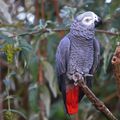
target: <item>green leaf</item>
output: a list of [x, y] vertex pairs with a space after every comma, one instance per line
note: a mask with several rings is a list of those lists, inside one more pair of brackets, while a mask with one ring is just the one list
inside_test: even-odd
[[78, 9], [74, 8], [68, 6], [64, 6], [60, 11], [60, 17], [63, 18], [63, 22], [66, 27], [69, 26], [70, 26], [70, 25], [74, 18], [75, 13], [77, 10]]
[[29, 92], [28, 90], [29, 98], [29, 103], [31, 111], [36, 112], [38, 112], [39, 109], [38, 104], [38, 88], [37, 84], [31, 84], [29, 87]]
[[15, 89], [15, 84], [13, 80], [9, 78], [7, 78], [3, 81], [7, 89], [9, 90], [12, 89], [10, 90], [15, 90], [16, 88]]
[[5, 35], [0, 32], [0, 41], [2, 38], [3, 42], [4, 43], [14, 44], [15, 42], [13, 39]]
[[23, 49], [21, 50], [24, 50], [28, 52], [30, 52], [32, 50], [32, 46], [24, 39], [19, 38], [18, 42], [19, 40], [19, 47]]
[[45, 117], [49, 117], [50, 113], [50, 104], [51, 102], [50, 93], [48, 89], [45, 85], [41, 85], [43, 86], [40, 86], [40, 100], [44, 103], [45, 107], [45, 111], [47, 116]]
[[19, 48], [21, 48], [20, 56], [24, 62], [28, 61], [29, 59], [29, 57], [33, 49], [32, 47], [25, 39], [19, 38], [18, 40], [19, 44]]
[[57, 46], [59, 42], [60, 38], [57, 34], [51, 34], [53, 35], [49, 35], [47, 38], [48, 42], [47, 40], [47, 46], [48, 60], [51, 62], [49, 63], [54, 63], [55, 54]]
[[93, 4], [94, 2], [94, 0], [84, 0], [84, 4]]
[[32, 58], [29, 60], [28, 68], [29, 67], [31, 73], [34, 81], [36, 81], [38, 77], [38, 72], [39, 64], [39, 60], [37, 56], [38, 55], [34, 55], [30, 57]]
[[44, 74], [47, 81], [52, 92], [55, 98], [57, 95], [57, 91], [56, 86], [57, 86], [55, 81], [54, 78], [54, 70], [52, 66], [49, 62], [45, 61], [43, 61], [44, 70]]
[[29, 120], [39, 120], [39, 114], [37, 113], [31, 113], [29, 117]]
[[50, 120], [65, 120], [64, 105], [63, 107], [64, 103], [63, 104], [62, 100], [59, 100], [58, 102], [53, 104], [51, 107], [50, 116]]

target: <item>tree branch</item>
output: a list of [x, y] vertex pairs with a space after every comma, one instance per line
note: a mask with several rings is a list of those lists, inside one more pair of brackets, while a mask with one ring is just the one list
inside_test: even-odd
[[118, 46], [117, 46], [114, 54], [111, 61], [113, 65], [113, 72], [115, 76], [116, 80], [117, 87], [117, 91], [119, 99], [120, 99], [120, 43], [118, 43]]
[[38, 30], [30, 32], [26, 32], [16, 35], [18, 34], [10, 36], [10, 38], [16, 37], [17, 35], [17, 37], [20, 36], [32, 35], [37, 34], [41, 34], [49, 32], [47, 29], [41, 29], [43, 30]]
[[84, 92], [85, 94], [91, 102], [91, 104], [92, 102], [94, 106], [106, 116], [106, 118], [108, 118], [110, 120], [118, 120], [109, 110], [104, 104], [104, 103], [99, 100], [94, 94], [87, 86], [84, 81], [85, 80], [78, 80], [78, 83], [81, 88]]
[[[21, 36], [32, 35], [37, 34], [41, 34], [49, 32], [49, 30], [47, 29], [40, 29], [42, 30], [37, 30], [30, 32], [26, 32], [16, 35], [9, 36], [12, 38], [12, 37]], [[101, 33], [110, 35], [115, 36], [120, 35], [119, 31], [118, 33], [111, 32], [104, 30], [97, 29], [96, 31], [97, 33]], [[51, 29], [51, 31], [55, 32], [68, 31], [70, 30], [68, 29]]]

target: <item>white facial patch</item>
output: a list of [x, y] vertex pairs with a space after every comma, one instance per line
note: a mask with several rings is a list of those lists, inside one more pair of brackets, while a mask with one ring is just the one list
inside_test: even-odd
[[98, 21], [98, 16], [94, 13], [92, 11], [92, 14], [94, 21]]
[[91, 17], [84, 17], [82, 21], [83, 24], [88, 26], [94, 23], [94, 19]]
[[99, 21], [99, 20], [98, 16], [93, 12], [90, 11], [86, 12], [77, 16], [77, 20], [83, 24], [87, 26], [89, 26], [96, 23], [95, 22], [95, 21]]

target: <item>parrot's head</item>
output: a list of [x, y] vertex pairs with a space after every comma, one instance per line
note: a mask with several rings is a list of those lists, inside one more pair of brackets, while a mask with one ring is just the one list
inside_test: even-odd
[[89, 11], [87, 12], [86, 12], [77, 16], [76, 19], [76, 20], [82, 24], [87, 27], [91, 26], [95, 27], [99, 26], [102, 22], [101, 18], [94, 13], [94, 12]]
[[101, 18], [94, 13], [95, 12], [87, 11], [89, 12], [85, 12], [77, 16], [74, 20], [70, 28], [71, 28], [70, 30], [73, 35], [77, 36], [81, 36], [87, 38], [87, 39], [92, 38], [94, 37], [95, 33], [95, 27], [99, 26], [102, 22]]

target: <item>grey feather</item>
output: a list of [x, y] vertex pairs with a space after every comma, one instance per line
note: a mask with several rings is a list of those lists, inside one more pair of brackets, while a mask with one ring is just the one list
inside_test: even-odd
[[56, 52], [56, 64], [57, 62], [56, 67], [58, 76], [62, 74], [66, 73], [67, 67], [67, 62], [69, 58], [69, 53], [70, 45], [70, 41], [68, 37], [66, 35], [60, 42]]
[[93, 43], [94, 49], [94, 60], [92, 68], [90, 71], [90, 73], [94, 74], [97, 70], [98, 64], [99, 66], [100, 58], [100, 44], [98, 40], [98, 39], [95, 38]]

